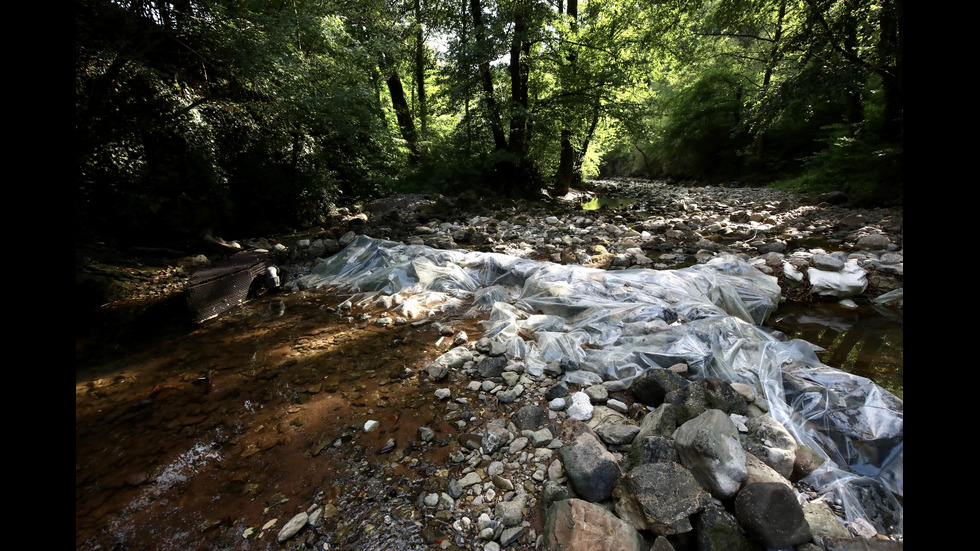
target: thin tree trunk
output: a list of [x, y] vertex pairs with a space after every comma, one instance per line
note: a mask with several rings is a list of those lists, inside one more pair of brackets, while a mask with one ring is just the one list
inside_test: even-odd
[[[567, 194], [570, 190], [575, 168], [575, 160], [577, 156], [571, 141], [572, 131], [569, 127], [569, 116], [565, 116], [561, 133], [561, 149], [558, 169], [553, 194], [559, 197]], [[577, 18], [577, 0], [568, 0], [567, 7], [567, 14], [572, 20], [572, 28], [575, 29]], [[574, 72], [575, 58], [574, 54], [567, 56]]]
[[485, 41], [482, 19], [482, 5], [480, 0], [470, 0], [470, 9], [474, 24], [474, 33], [481, 59], [479, 65], [479, 70], [484, 96], [484, 102], [487, 108], [488, 116], [496, 150], [501, 151], [507, 149], [507, 141], [503, 131], [499, 109], [494, 94], [494, 90], [489, 60], [489, 48]]
[[407, 101], [402, 83], [399, 76], [394, 68], [388, 68], [389, 76], [386, 81], [391, 97], [397, 120], [403, 138], [409, 150], [409, 162], [412, 166], [417, 165], [420, 158], [418, 137], [409, 105]]

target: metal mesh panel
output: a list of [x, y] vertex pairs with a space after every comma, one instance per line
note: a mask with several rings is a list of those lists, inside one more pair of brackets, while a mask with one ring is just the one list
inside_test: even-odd
[[186, 287], [188, 305], [195, 322], [201, 322], [214, 317], [245, 301], [250, 287], [255, 278], [263, 275], [266, 269], [271, 263], [271, 255], [265, 251], [247, 251], [238, 253], [227, 259], [217, 263], [192, 275]]

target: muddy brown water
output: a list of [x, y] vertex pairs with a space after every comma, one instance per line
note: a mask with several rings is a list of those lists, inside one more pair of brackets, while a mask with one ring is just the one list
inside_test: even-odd
[[[434, 404], [432, 384], [414, 375], [449, 346], [436, 347], [440, 337], [434, 324], [382, 328], [369, 321], [353, 321], [335, 308], [347, 295], [298, 294], [261, 297], [203, 325], [189, 325], [178, 300], [123, 312], [103, 312], [104, 318], [89, 320], [76, 343], [76, 549], [277, 549], [276, 535], [286, 521], [315, 502], [326, 507], [321, 530], [336, 549], [408, 549], [444, 537], [443, 523], [421, 517], [415, 504], [421, 491], [437, 491], [438, 481], [447, 481], [448, 453], [456, 446], [458, 404]], [[437, 431], [434, 444], [416, 443], [418, 427], [425, 425]], [[380, 430], [365, 435], [362, 425], [371, 418], [380, 421]], [[377, 451], [392, 436], [397, 442], [396, 450], [380, 456]], [[471, 322], [453, 322], [473, 336], [477, 329]], [[275, 525], [263, 531], [262, 526], [276, 518]], [[478, 411], [492, 406], [474, 403]]]
[[[323, 292], [265, 295], [202, 325], [190, 324], [181, 298], [107, 310], [86, 321], [76, 332], [76, 549], [85, 550], [281, 549], [275, 537], [286, 521], [315, 502], [326, 508], [316, 532], [306, 529], [289, 544], [327, 540], [334, 549], [422, 549], [448, 538], [450, 518], [421, 514], [417, 503], [421, 493], [444, 490], [449, 476], [461, 475], [448, 458], [462, 432], [480, 432], [479, 423], [510, 413], [498, 403], [442, 404], [433, 399], [434, 385], [416, 373], [450, 346], [435, 324], [378, 327], [373, 319], [358, 322], [336, 308], [350, 295]], [[824, 346], [823, 362], [865, 375], [902, 397], [901, 310], [845, 309], [833, 304], [783, 305], [769, 323], [777, 330]], [[473, 320], [436, 319], [477, 338], [479, 330]], [[419, 426], [433, 427], [437, 435], [433, 444], [417, 443]], [[467, 409], [480, 420], [461, 430], [454, 424]], [[381, 429], [365, 435], [362, 426], [369, 418], [380, 421]], [[396, 450], [380, 456], [377, 452], [390, 437], [396, 439]], [[475, 397], [461, 388], [467, 381], [455, 381], [453, 395]], [[540, 532], [540, 515], [531, 511], [532, 526]]]

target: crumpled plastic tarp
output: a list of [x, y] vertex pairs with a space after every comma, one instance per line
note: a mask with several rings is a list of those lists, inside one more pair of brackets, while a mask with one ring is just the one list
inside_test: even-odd
[[811, 345], [801, 340], [781, 341], [760, 325], [777, 309], [781, 292], [775, 279], [730, 255], [684, 269], [662, 271], [646, 269], [612, 271], [524, 259], [500, 254], [435, 249], [419, 245], [406, 245], [362, 236], [290, 286], [301, 289], [337, 286], [350, 293], [362, 293], [360, 301], [378, 301], [410, 320], [438, 311], [457, 311], [469, 305], [465, 315], [482, 317], [486, 336], [506, 344], [507, 357], [524, 362], [527, 373], [540, 377], [547, 362], [560, 361], [580, 369], [565, 372], [567, 381], [584, 385], [613, 379], [627, 384], [643, 370], [685, 362], [698, 377], [716, 377], [760, 388], [772, 414], [800, 441], [823, 455], [828, 461], [806, 480], [822, 492], [834, 492], [843, 502], [849, 521], [859, 517], [874, 523], [881, 533], [902, 534], [904, 510], [893, 494], [903, 497], [903, 402], [869, 380], [820, 364]]

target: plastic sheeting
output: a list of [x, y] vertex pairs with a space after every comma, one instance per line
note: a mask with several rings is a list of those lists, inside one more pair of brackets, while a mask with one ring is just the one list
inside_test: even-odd
[[560, 361], [580, 369], [567, 371], [565, 379], [582, 385], [615, 379], [627, 384], [643, 370], [685, 362], [698, 377], [712, 376], [757, 387], [766, 398], [770, 414], [790, 430], [798, 441], [820, 452], [828, 461], [806, 480], [823, 492], [833, 492], [843, 501], [848, 519], [864, 518], [875, 524], [881, 533], [902, 534], [904, 510], [893, 494], [903, 497], [903, 402], [869, 380], [820, 364], [811, 345], [801, 340], [781, 341], [760, 326], [777, 308], [781, 292], [774, 278], [733, 257], [719, 257], [699, 266], [667, 271], [641, 269], [614, 271], [534, 261], [504, 255], [409, 246], [362, 236], [292, 285], [302, 289], [336, 286], [353, 293], [363, 293], [363, 300], [376, 300], [379, 295], [400, 314], [410, 319], [469, 305], [466, 315], [482, 317], [486, 336], [505, 343], [508, 357], [523, 361], [529, 374], [540, 377], [547, 362]]

